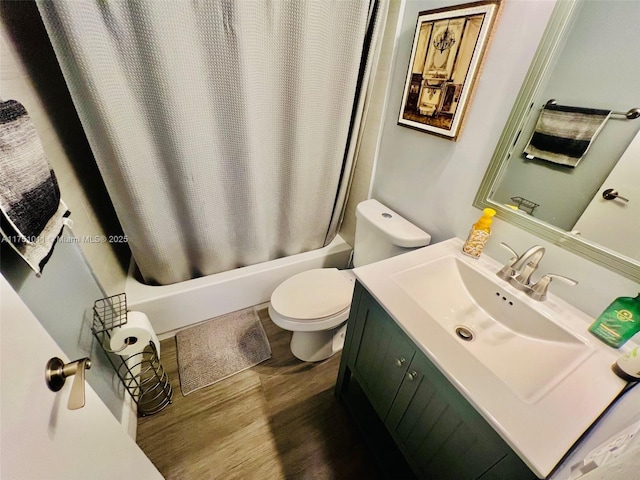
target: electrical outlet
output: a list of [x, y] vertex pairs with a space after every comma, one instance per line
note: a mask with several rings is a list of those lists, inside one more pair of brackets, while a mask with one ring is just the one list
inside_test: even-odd
[[577, 463], [571, 467], [571, 480], [577, 479], [589, 472], [605, 464], [610, 462], [624, 453], [627, 448], [633, 441], [640, 431], [640, 420], [633, 424], [622, 431], [611, 437], [587, 454], [583, 461]]

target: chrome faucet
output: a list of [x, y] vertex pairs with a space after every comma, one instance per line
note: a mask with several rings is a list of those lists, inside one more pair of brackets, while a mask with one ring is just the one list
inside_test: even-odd
[[525, 291], [529, 290], [531, 281], [531, 276], [537, 269], [540, 261], [543, 257], [545, 253], [544, 247], [540, 246], [533, 246], [524, 253], [513, 263], [512, 268], [514, 271], [519, 272], [517, 276], [513, 276], [508, 280], [514, 287], [520, 290]]
[[502, 269], [495, 274], [502, 279], [511, 283], [519, 289], [518, 285], [528, 285], [530, 281], [531, 275], [536, 269], [545, 252], [544, 248], [540, 246], [535, 246], [528, 249], [523, 255], [519, 255], [510, 247], [502, 241], [501, 246], [509, 251], [513, 256]]
[[537, 270], [539, 263], [544, 256], [545, 250], [543, 246], [533, 246], [521, 255], [519, 255], [504, 242], [500, 245], [510, 251], [512, 257], [502, 269], [496, 273], [498, 277], [508, 282], [516, 288], [527, 293], [527, 295], [535, 300], [542, 301], [546, 300], [548, 286], [554, 278], [562, 281], [573, 286], [579, 283], [574, 280], [560, 275], [552, 274], [544, 275], [540, 281], [534, 284], [531, 283], [531, 276]]

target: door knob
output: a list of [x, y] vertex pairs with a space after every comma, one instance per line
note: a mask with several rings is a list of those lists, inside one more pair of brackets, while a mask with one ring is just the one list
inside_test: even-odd
[[55, 392], [59, 391], [65, 383], [67, 377], [75, 376], [68, 402], [68, 407], [70, 410], [81, 409], [85, 404], [85, 370], [91, 369], [91, 360], [87, 357], [65, 364], [59, 357], [52, 357], [47, 364], [45, 374], [46, 382], [49, 389]]
[[620, 196], [616, 190], [614, 189], [607, 189], [603, 191], [602, 195], [604, 199], [608, 200], [612, 200], [617, 199], [627, 202], [629, 201], [627, 198]]

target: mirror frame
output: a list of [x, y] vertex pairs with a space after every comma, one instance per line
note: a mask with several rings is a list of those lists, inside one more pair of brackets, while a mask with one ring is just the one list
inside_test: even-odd
[[552, 65], [580, 0], [557, 0], [545, 31], [498, 143], [474, 201], [473, 205], [479, 209], [492, 208], [496, 210], [496, 216], [507, 222], [520, 228], [634, 281], [640, 281], [640, 263], [597, 244], [582, 238], [528, 215], [519, 213], [490, 199], [494, 186], [508, 165], [514, 144], [532, 112], [533, 102], [544, 78]]

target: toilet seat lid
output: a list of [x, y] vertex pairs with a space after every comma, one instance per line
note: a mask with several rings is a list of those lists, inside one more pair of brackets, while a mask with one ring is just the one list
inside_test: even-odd
[[353, 289], [353, 283], [336, 268], [321, 268], [303, 272], [288, 279], [275, 289], [271, 297], [271, 305], [280, 315], [301, 320], [311, 320], [330, 316], [350, 306]]

